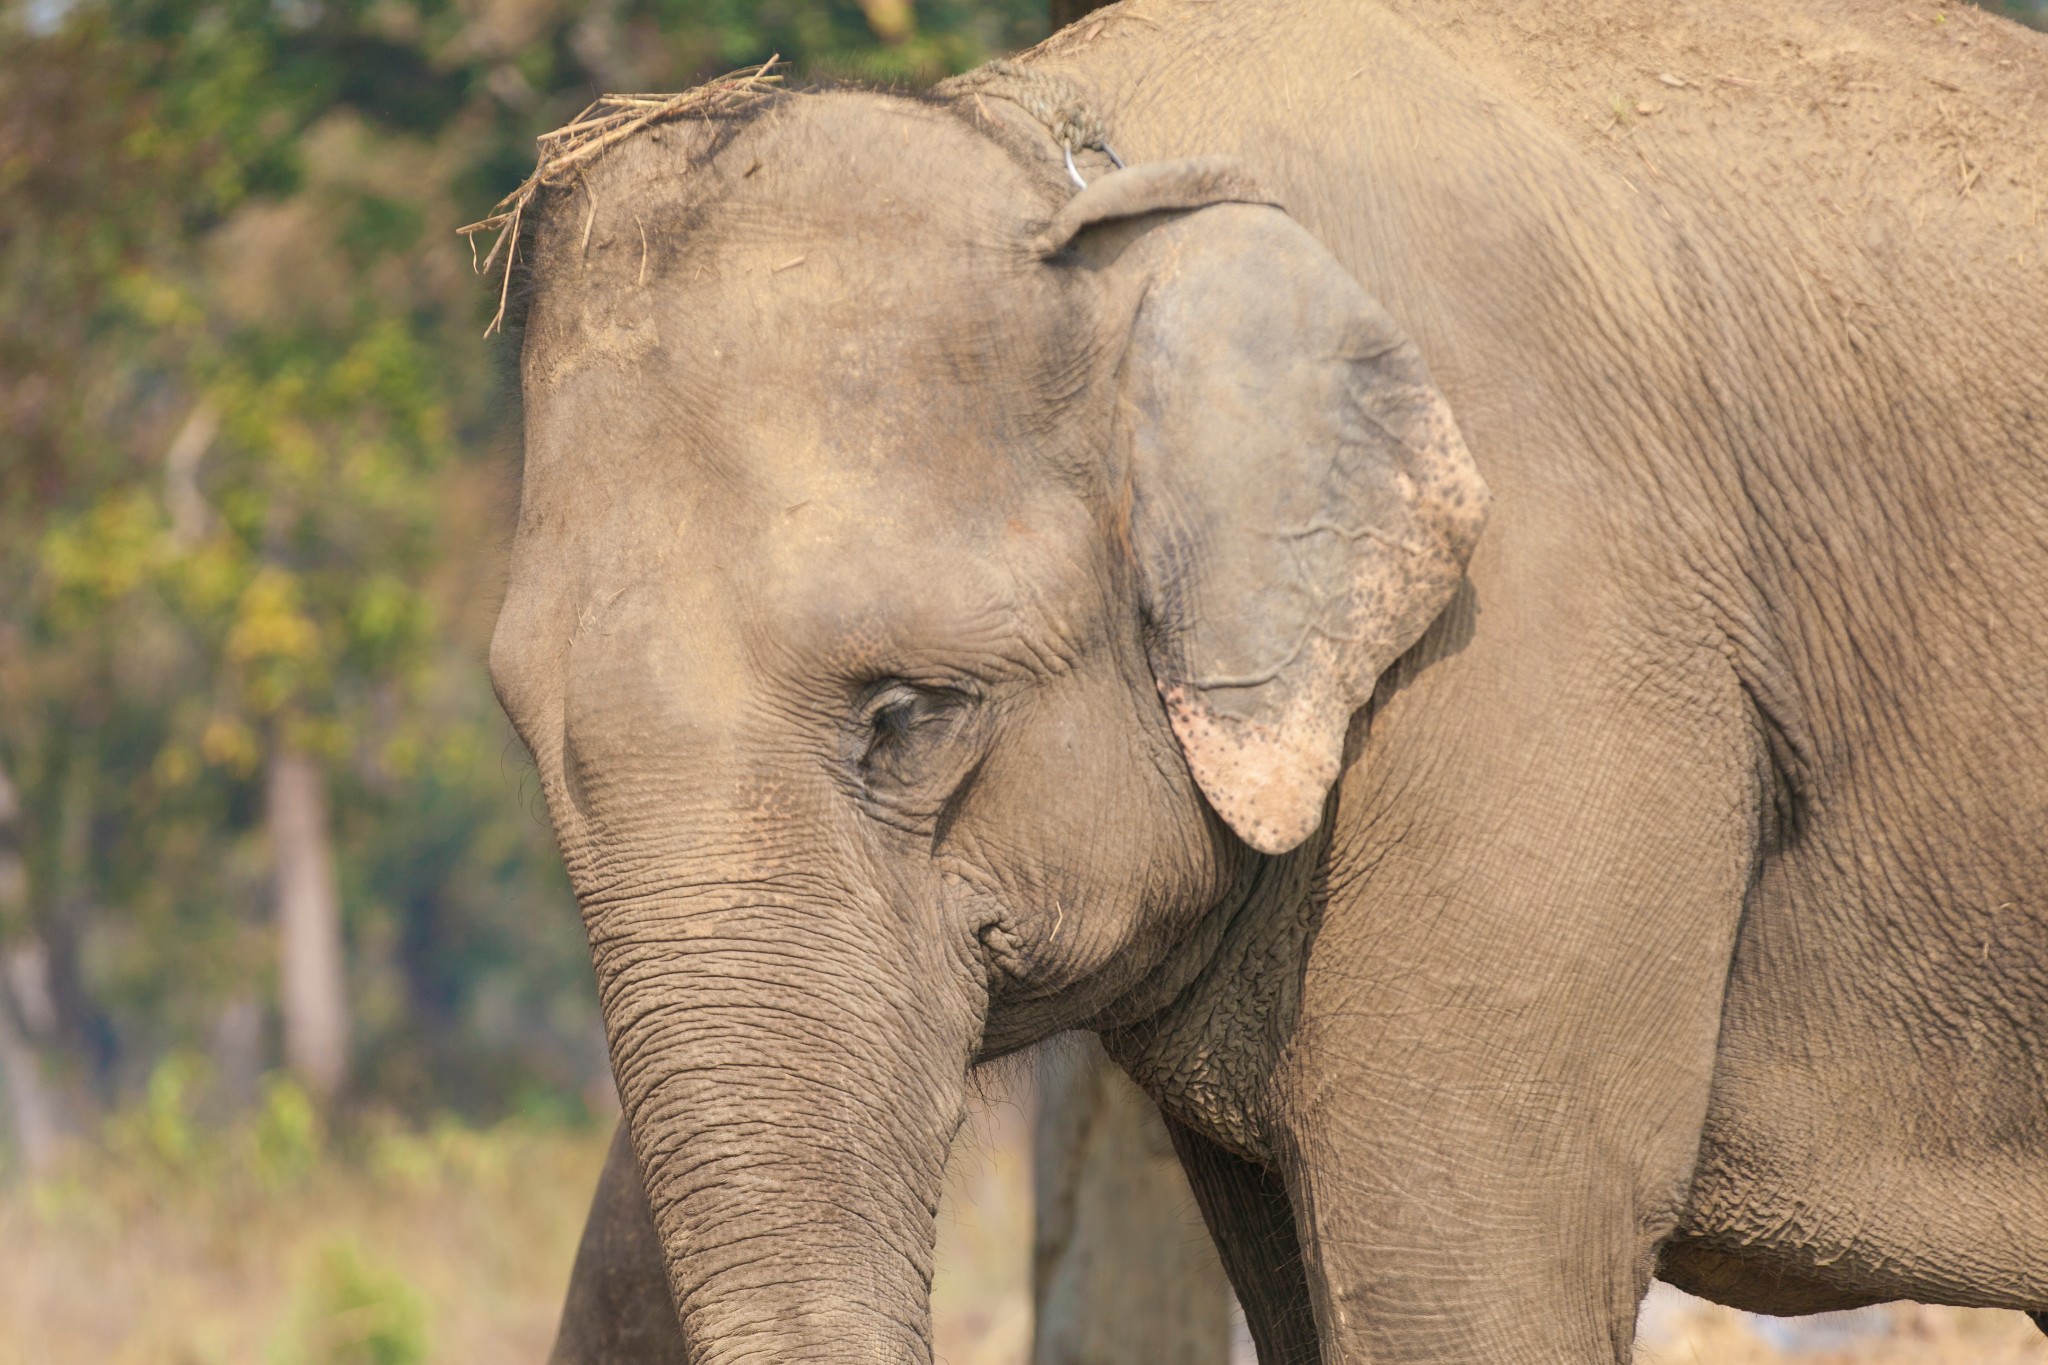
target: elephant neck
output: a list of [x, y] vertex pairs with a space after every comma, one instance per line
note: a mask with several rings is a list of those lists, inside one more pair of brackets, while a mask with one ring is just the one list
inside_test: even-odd
[[1268, 1106], [1272, 1078], [1298, 1020], [1303, 963], [1323, 919], [1331, 811], [1320, 830], [1299, 848], [1280, 856], [1247, 855], [1231, 889], [1155, 970], [1090, 1022], [1110, 1054], [1171, 1118], [1248, 1161], [1270, 1161]]

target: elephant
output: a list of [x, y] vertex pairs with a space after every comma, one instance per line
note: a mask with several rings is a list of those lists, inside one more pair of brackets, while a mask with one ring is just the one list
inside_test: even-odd
[[587, 930], [630, 1147], [613, 1167], [646, 1201], [636, 1286], [666, 1286], [684, 1359], [927, 1362], [934, 1207], [972, 1069], [1064, 1030], [1089, 1030], [1160, 1107], [1265, 1362], [1621, 1362], [1652, 1276], [1736, 1307], [1792, 1315], [1894, 1299], [2048, 1310], [2048, 235], [2048, 52], [2041, 37], [1967, 7], [1936, 16], [1886, 0], [1590, 1], [1563, 14], [1536, 0], [1128, 0], [934, 92], [765, 92], [745, 81], [568, 130], [514, 207], [525, 469], [491, 675], [536, 768]]

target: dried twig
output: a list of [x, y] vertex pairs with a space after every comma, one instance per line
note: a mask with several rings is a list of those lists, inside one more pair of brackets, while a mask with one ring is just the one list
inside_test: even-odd
[[[543, 188], [562, 186], [585, 165], [618, 143], [650, 125], [692, 115], [708, 117], [735, 114], [781, 91], [778, 54], [755, 68], [738, 71], [678, 94], [607, 94], [591, 104], [571, 122], [536, 139], [538, 152], [535, 172], [496, 204], [488, 217], [457, 230], [471, 241], [474, 268], [480, 273], [502, 268], [499, 305], [485, 332], [486, 337], [502, 328], [523, 214]], [[475, 237], [485, 232], [495, 233], [493, 244], [480, 262], [475, 262]]]

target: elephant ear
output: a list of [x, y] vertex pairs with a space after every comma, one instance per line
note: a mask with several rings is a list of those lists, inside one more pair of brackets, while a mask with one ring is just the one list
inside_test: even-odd
[[1148, 616], [1150, 665], [1192, 775], [1219, 816], [1254, 849], [1273, 855], [1296, 847], [1315, 830], [1340, 767], [1348, 727], [1382, 671], [1418, 639], [1455, 592], [1483, 524], [1488, 493], [1419, 354], [1357, 280], [1242, 172], [1215, 161], [1165, 162], [1105, 175], [1071, 201], [1040, 240], [1040, 251], [1091, 256], [1134, 302], [1118, 391], [1118, 423], [1128, 485], [1129, 535]]

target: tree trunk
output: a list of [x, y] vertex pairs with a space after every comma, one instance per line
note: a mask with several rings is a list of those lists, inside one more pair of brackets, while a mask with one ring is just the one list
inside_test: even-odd
[[259, 998], [245, 989], [239, 989], [219, 1007], [215, 1017], [210, 1050], [219, 1089], [221, 1106], [226, 1114], [239, 1114], [253, 1107], [259, 1097], [263, 1058], [264, 1010]]
[[[61, 1118], [57, 1098], [44, 1077], [41, 1058], [30, 1034], [37, 1032], [50, 1033], [55, 1025], [47, 989], [47, 956], [33, 940], [22, 940], [0, 951], [0, 1094], [4, 1094], [14, 1145], [22, 1166], [33, 1176], [49, 1169], [61, 1139]], [[26, 865], [20, 849], [20, 800], [5, 772], [0, 770], [0, 925], [20, 932], [27, 920], [29, 886]]]
[[1037, 1214], [1034, 1263], [1035, 1334], [1032, 1365], [1123, 1365], [1135, 1361], [1172, 1361], [1180, 1365], [1228, 1365], [1231, 1343], [1231, 1294], [1158, 1111], [1089, 1037], [1082, 1047], [1048, 1049], [1041, 1071], [1035, 1166]]
[[324, 772], [312, 758], [280, 742], [273, 748], [268, 771], [266, 816], [274, 864], [280, 976], [280, 1002], [286, 1063], [317, 1097], [330, 1100], [346, 1081], [350, 1035], [343, 942]]
[[17, 1019], [10, 992], [0, 985], [0, 1091], [4, 1094], [14, 1146], [23, 1169], [33, 1177], [49, 1170], [57, 1154], [62, 1134], [57, 1099], [43, 1076], [41, 1058]]
[[50, 1028], [31, 1016], [28, 1024], [78, 1069], [66, 1087], [83, 1118], [112, 1100], [117, 1047], [110, 1021], [91, 996], [85, 984], [83, 952], [97, 891], [97, 851], [93, 837], [98, 814], [101, 771], [96, 732], [85, 728], [71, 733], [59, 790], [51, 884], [36, 888], [31, 957], [20, 962], [26, 973], [16, 980], [17, 1004], [34, 1013], [47, 1004]]

